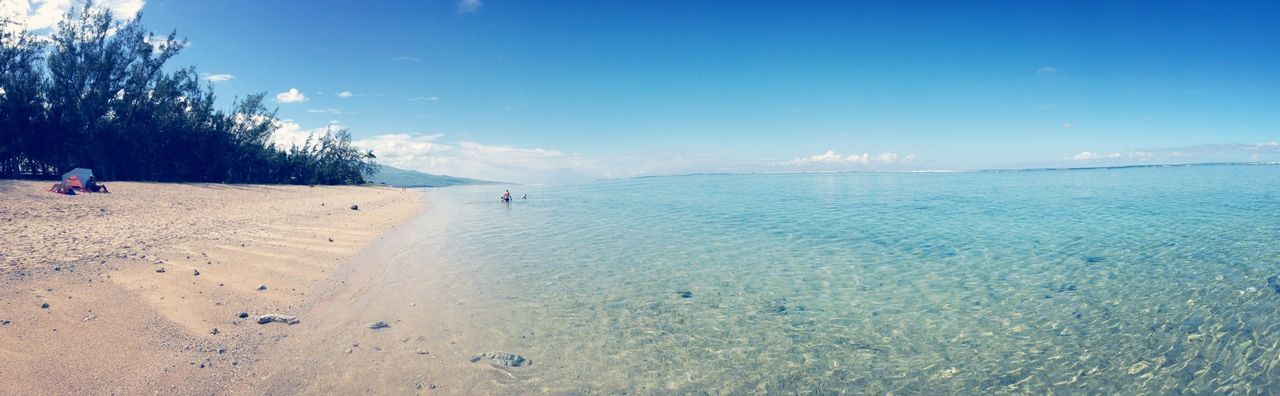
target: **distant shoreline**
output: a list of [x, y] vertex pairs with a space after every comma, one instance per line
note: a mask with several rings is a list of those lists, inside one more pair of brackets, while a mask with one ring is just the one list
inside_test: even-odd
[[599, 180], [628, 180], [654, 178], [698, 176], [771, 175], [804, 174], [911, 174], [934, 173], [1005, 173], [1028, 172], [1096, 170], [1151, 168], [1222, 166], [1269, 166], [1280, 165], [1280, 162], [1209, 162], [1205, 163], [1140, 164], [1108, 166], [1071, 167], [1002, 168], [978, 169], [968, 169], [896, 170], [850, 170], [828, 171], [787, 171], [755, 172], [707, 172], [683, 174], [661, 175], [652, 175]]

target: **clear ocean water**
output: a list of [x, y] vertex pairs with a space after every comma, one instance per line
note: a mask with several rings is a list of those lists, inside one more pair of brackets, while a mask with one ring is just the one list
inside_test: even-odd
[[1280, 166], [1226, 165], [1213, 166], [979, 173], [712, 175], [632, 179], [563, 187], [514, 186], [512, 193], [531, 197], [505, 206], [497, 200], [502, 185], [429, 190], [430, 216], [438, 216], [417, 247], [428, 246], [436, 269], [431, 276], [449, 283], [454, 303], [439, 307], [466, 321], [449, 325], [468, 329], [465, 342], [523, 354], [534, 364], [506, 370], [495, 388], [543, 392], [736, 393], [793, 392], [840, 393], [1264, 393], [1280, 393], [1280, 248]]

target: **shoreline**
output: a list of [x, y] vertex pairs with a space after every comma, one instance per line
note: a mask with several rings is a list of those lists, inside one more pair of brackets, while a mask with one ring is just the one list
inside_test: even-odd
[[74, 393], [202, 393], [230, 389], [252, 375], [258, 362], [279, 353], [281, 341], [307, 328], [281, 323], [257, 324], [256, 317], [268, 314], [303, 315], [345, 283], [339, 272], [370, 245], [426, 210], [423, 192], [382, 187], [185, 184], [109, 182], [113, 193], [65, 196], [48, 193], [46, 182], [0, 180], [0, 279], [0, 390], [19, 394]]

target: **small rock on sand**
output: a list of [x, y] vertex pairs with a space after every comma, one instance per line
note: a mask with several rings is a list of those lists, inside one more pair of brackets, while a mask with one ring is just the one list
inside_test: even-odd
[[237, 317], [240, 318], [246, 318], [250, 315], [245, 311], [240, 311], [242, 312], [237, 313]]
[[262, 315], [257, 318], [257, 323], [261, 324], [265, 324], [273, 322], [278, 322], [285, 323], [291, 325], [296, 324], [300, 322], [295, 316], [291, 316], [276, 314], [265, 314], [267, 315]]
[[416, 354], [423, 355], [429, 354], [429, 352], [423, 349], [420, 349], [420, 348], [415, 351]]
[[199, 269], [193, 269], [193, 276], [199, 276], [200, 274], [201, 273], [197, 270]]
[[353, 205], [349, 208], [352, 210], [359, 210], [359, 209], [358, 205]]
[[210, 334], [215, 335], [221, 334], [219, 329], [215, 327], [210, 330]]
[[47, 303], [42, 303], [40, 307], [43, 309], [47, 309], [51, 306]]
[[162, 267], [155, 270], [156, 273], [164, 273], [166, 272], [165, 268]]
[[524, 365], [530, 361], [517, 354], [507, 352], [497, 351], [479, 355], [476, 355], [471, 358], [471, 362], [477, 362], [485, 358], [490, 359], [495, 364], [506, 367], [518, 367]]
[[379, 320], [371, 323], [367, 325], [368, 328], [373, 329], [378, 329], [389, 328], [390, 326], [389, 324], [384, 321]]
[[8, 325], [11, 323], [13, 323], [9, 320], [5, 319], [0, 319], [0, 325]]
[[263, 291], [267, 290], [267, 286], [265, 285], [258, 285], [256, 289], [258, 291]]

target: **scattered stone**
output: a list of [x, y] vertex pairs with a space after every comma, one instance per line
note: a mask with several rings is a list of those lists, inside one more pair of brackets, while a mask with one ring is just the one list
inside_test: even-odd
[[429, 352], [423, 349], [420, 348], [415, 351], [416, 354], [423, 355], [429, 354]]
[[210, 330], [210, 334], [215, 335], [221, 334], [219, 329], [215, 327]]
[[368, 328], [373, 329], [380, 329], [392, 327], [389, 324], [384, 321], [379, 320], [371, 323], [367, 325]]
[[1280, 294], [1280, 275], [1272, 276], [1267, 279], [1267, 284], [1275, 293]]
[[359, 209], [358, 205], [353, 205], [349, 208], [352, 210], [359, 210]]
[[267, 290], [267, 286], [265, 285], [258, 285], [256, 289], [256, 291], [263, 291]]
[[473, 356], [470, 361], [473, 362], [477, 362], [484, 358], [488, 358], [495, 364], [506, 367], [519, 367], [529, 362], [523, 357], [513, 353], [499, 351], [483, 354]]
[[156, 273], [164, 273], [166, 272], [165, 268], [162, 267], [155, 270]]
[[688, 299], [693, 297], [693, 293], [690, 291], [679, 291], [678, 294], [680, 298]]
[[347, 354], [351, 354], [353, 351], [353, 349], [352, 348], [348, 348], [343, 351]]
[[47, 309], [51, 306], [47, 303], [42, 303], [40, 307], [43, 309]]
[[200, 274], [201, 273], [197, 270], [199, 269], [193, 269], [193, 276], [199, 276]]
[[1079, 311], [1076, 311], [1072, 314], [1074, 318], [1079, 319], [1083, 316], [1082, 315]]
[[330, 243], [334, 242], [334, 239], [332, 238], [328, 238], [328, 240]]
[[265, 314], [267, 315], [262, 315], [257, 318], [257, 324], [267, 324], [273, 322], [278, 322], [285, 323], [291, 325], [296, 324], [301, 322], [294, 316], [290, 316], [277, 314]]
[[218, 348], [217, 351], [218, 354], [225, 354], [227, 350], [226, 348]]
[[242, 312], [237, 313], [237, 317], [240, 318], [246, 318], [250, 315], [245, 311], [240, 311]]
[[2, 320], [0, 320], [0, 325], [8, 325], [13, 322], [9, 321], [11, 320], [4, 319]]

